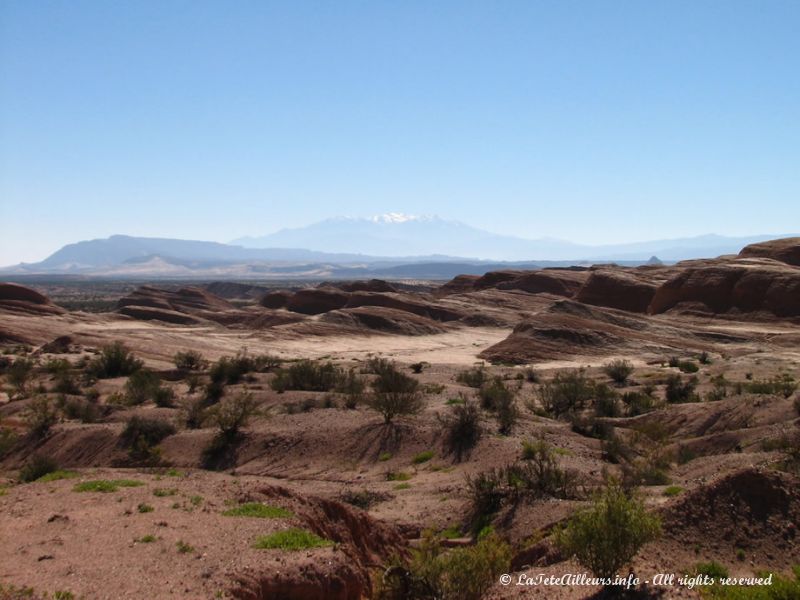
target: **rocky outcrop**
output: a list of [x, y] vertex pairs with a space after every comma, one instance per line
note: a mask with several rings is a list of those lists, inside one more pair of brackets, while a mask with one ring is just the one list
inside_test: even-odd
[[767, 241], [753, 244], [747, 246], [740, 251], [739, 257], [744, 258], [768, 258], [789, 264], [795, 266], [800, 266], [800, 238], [795, 237]]
[[438, 297], [442, 297], [453, 294], [466, 293], [474, 290], [476, 281], [477, 281], [481, 278], [476, 275], [458, 275], [450, 281], [441, 286], [436, 290], [435, 295]]
[[446, 330], [440, 323], [429, 318], [404, 311], [391, 308], [370, 306], [356, 308], [349, 308], [328, 312], [320, 319], [325, 322], [357, 329], [411, 336], [437, 334]]
[[566, 297], [573, 297], [585, 282], [587, 275], [586, 271], [580, 271], [564, 269], [545, 269], [545, 270], [526, 272], [510, 280], [506, 280], [497, 284], [496, 288], [500, 290], [518, 290], [530, 293], [546, 293]]
[[259, 303], [262, 307], [273, 309], [278, 309], [285, 308], [293, 295], [291, 291], [280, 290], [265, 294], [260, 300]]
[[731, 262], [686, 268], [658, 288], [649, 306], [649, 312], [657, 314], [672, 310], [703, 313], [728, 314], [756, 313], [764, 316], [791, 317], [800, 317], [800, 269], [780, 265], [772, 261], [735, 260]]
[[146, 286], [143, 286], [118, 301], [116, 312], [139, 320], [157, 320], [169, 323], [185, 325], [198, 324], [209, 320], [214, 321], [225, 318], [224, 312], [234, 310], [233, 305], [203, 289], [194, 287], [184, 287], [175, 291]]
[[351, 295], [345, 306], [347, 308], [354, 308], [364, 306], [378, 306], [395, 309], [426, 317], [436, 321], [454, 321], [466, 316], [461, 312], [437, 305], [433, 302], [407, 295], [364, 292], [356, 292]]
[[48, 315], [63, 314], [65, 311], [51, 302], [46, 296], [31, 288], [13, 283], [0, 283], [0, 310], [24, 314], [41, 315]]
[[604, 269], [592, 271], [586, 282], [576, 294], [575, 299], [584, 303], [640, 313], [646, 313], [656, 291], [657, 287], [656, 283], [642, 279], [631, 272], [616, 270]]
[[286, 307], [289, 311], [310, 315], [321, 314], [333, 310], [344, 308], [350, 297], [349, 293], [333, 288], [315, 288], [300, 290], [296, 292], [287, 300]]

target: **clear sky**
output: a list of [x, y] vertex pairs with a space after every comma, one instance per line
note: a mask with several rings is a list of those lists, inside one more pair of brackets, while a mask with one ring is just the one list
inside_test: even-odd
[[779, 233], [800, 229], [800, 3], [796, 0], [484, 1], [177, 1], [140, 2], [1, 0], [0, 11], [0, 265], [41, 259], [65, 243], [118, 233], [226, 241], [341, 215], [369, 215], [392, 211], [438, 215], [494, 231], [528, 237], [552, 236], [587, 243], [619, 242], [710, 233], [733, 234]]

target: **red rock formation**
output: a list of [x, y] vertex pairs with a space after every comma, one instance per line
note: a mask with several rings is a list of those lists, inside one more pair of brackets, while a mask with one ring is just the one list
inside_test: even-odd
[[20, 285], [12, 283], [0, 283], [0, 310], [5, 310], [25, 314], [44, 315], [63, 314], [65, 311], [51, 302], [46, 296], [30, 288]]
[[500, 290], [519, 290], [531, 293], [547, 293], [567, 297], [573, 297], [585, 282], [587, 277], [586, 271], [580, 271], [565, 269], [547, 269], [545, 270], [526, 272], [516, 278], [498, 283], [496, 287]]
[[648, 309], [650, 313], [659, 314], [675, 308], [686, 310], [721, 314], [733, 312], [738, 313], [758, 313], [783, 317], [800, 317], [800, 269], [780, 266], [773, 262], [754, 262], [747, 260], [736, 260], [727, 263], [687, 268], [673, 277], [658, 288]]
[[746, 258], [768, 258], [796, 266], [800, 266], [800, 238], [795, 237], [767, 241], [753, 244], [747, 246], [740, 251], [739, 257]]
[[656, 283], [642, 279], [629, 271], [604, 269], [592, 271], [587, 281], [580, 289], [575, 297], [576, 300], [589, 304], [640, 313], [646, 313], [657, 287]]
[[304, 314], [315, 315], [342, 308], [346, 305], [350, 297], [348, 293], [334, 288], [316, 288], [300, 290], [290, 297], [285, 307], [290, 311]]
[[261, 306], [272, 309], [276, 309], [285, 308], [292, 296], [292, 292], [283, 290], [266, 293], [259, 302]]

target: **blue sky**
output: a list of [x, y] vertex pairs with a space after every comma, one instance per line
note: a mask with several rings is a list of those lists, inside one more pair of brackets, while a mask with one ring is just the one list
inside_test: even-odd
[[67, 242], [119, 233], [226, 241], [341, 215], [368, 215], [393, 211], [439, 215], [498, 232], [528, 237], [557, 237], [585, 243], [619, 242], [710, 233], [731, 234], [778, 233], [800, 229], [800, 1], [695, 1], [307, 2], [188, 1], [112, 2], [3, 0], [0, 11], [0, 264], [41, 259]]

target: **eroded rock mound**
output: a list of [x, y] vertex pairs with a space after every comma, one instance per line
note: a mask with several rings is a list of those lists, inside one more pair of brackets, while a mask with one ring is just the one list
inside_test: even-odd
[[796, 237], [766, 241], [749, 245], [743, 248], [739, 253], [739, 257], [746, 258], [768, 258], [796, 266], [800, 266], [800, 238]]
[[142, 286], [127, 296], [119, 299], [116, 312], [141, 320], [157, 320], [169, 323], [188, 325], [200, 323], [206, 320], [217, 320], [220, 314], [234, 309], [233, 305], [203, 289], [194, 287], [185, 287], [175, 291], [156, 288], [149, 286]]
[[575, 297], [578, 301], [593, 305], [602, 306], [640, 313], [646, 312], [656, 292], [657, 286], [654, 282], [645, 280], [631, 273], [620, 270], [603, 269], [592, 271], [586, 282], [580, 289]]
[[315, 288], [313, 289], [305, 289], [295, 292], [288, 300], [286, 304], [286, 308], [291, 311], [303, 314], [313, 315], [320, 314], [333, 310], [344, 308], [349, 299], [349, 294], [335, 288]]
[[349, 308], [328, 312], [320, 319], [325, 322], [353, 328], [403, 335], [425, 335], [441, 333], [446, 330], [440, 323], [426, 317], [404, 311], [391, 308], [370, 306], [354, 308]]
[[578, 291], [586, 280], [586, 272], [581, 270], [559, 269], [546, 269], [539, 271], [526, 272], [513, 279], [501, 282], [496, 285], [497, 289], [504, 290], [519, 290], [530, 293], [547, 293], [567, 297], [573, 297]]
[[780, 555], [781, 562], [796, 562], [800, 556], [800, 549], [796, 542], [798, 534], [797, 525], [800, 521], [800, 478], [789, 474], [750, 468], [727, 476], [709, 485], [695, 490], [665, 509], [663, 530], [667, 538], [688, 546], [699, 546], [710, 550], [717, 546], [744, 549], [747, 554]]
[[293, 295], [291, 291], [280, 290], [265, 294], [258, 303], [265, 308], [276, 309], [285, 308], [288, 304]]
[[693, 312], [722, 314], [727, 313], [759, 313], [781, 317], [800, 317], [800, 269], [785, 267], [771, 261], [754, 262], [745, 260], [738, 260], [727, 263], [686, 268], [658, 288], [649, 307], [649, 312], [656, 314], [675, 309]]
[[51, 302], [46, 296], [28, 287], [12, 283], [0, 283], [0, 310], [5, 310], [18, 313], [39, 315], [60, 314], [64, 313], [65, 311]]

